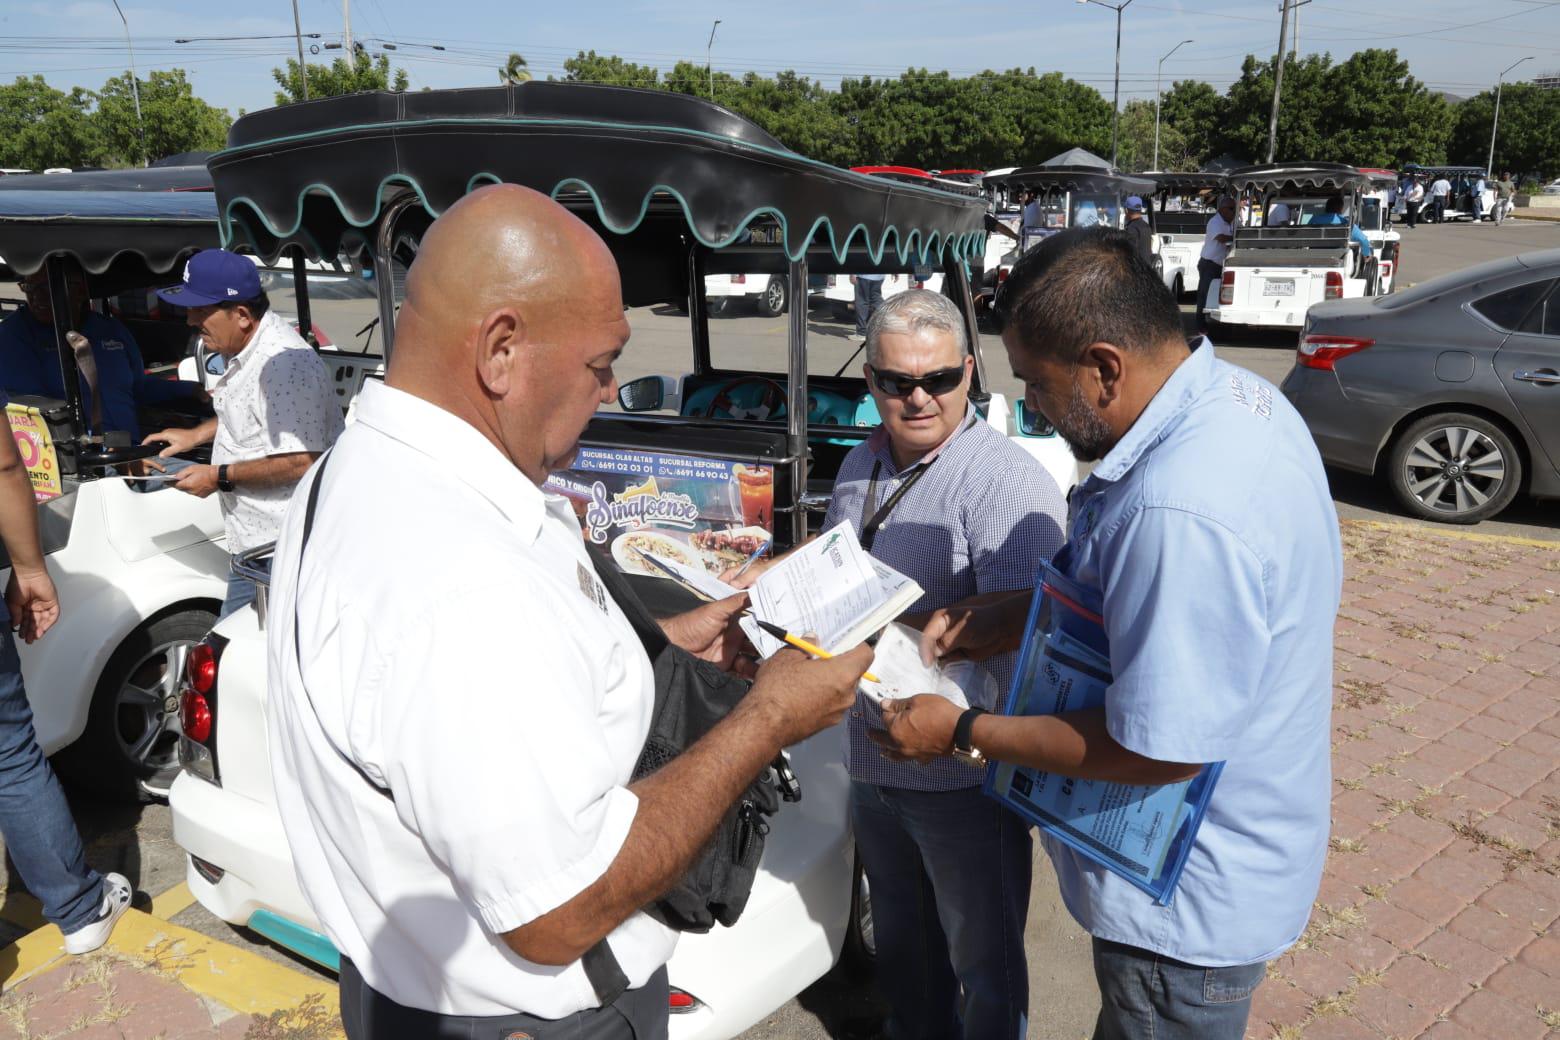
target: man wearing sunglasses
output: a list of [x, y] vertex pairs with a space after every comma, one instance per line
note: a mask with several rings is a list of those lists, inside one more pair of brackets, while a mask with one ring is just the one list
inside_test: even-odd
[[[973, 368], [962, 314], [952, 301], [938, 293], [912, 289], [886, 300], [867, 326], [864, 376], [882, 417], [882, 426], [849, 452], [841, 466], [824, 529], [848, 521], [869, 553], [917, 581], [926, 592], [904, 621], [964, 598], [1029, 586], [1040, 563], [1061, 544], [1065, 502], [1055, 482], [1038, 462], [979, 416], [968, 399]], [[892, 762], [880, 755], [868, 732], [883, 727], [875, 706], [860, 695], [848, 718], [846, 756], [852, 781], [851, 810], [856, 840], [870, 885], [878, 954], [878, 985], [891, 1007], [884, 1035], [896, 1039], [1014, 1040], [1025, 1036], [1029, 980], [1022, 943], [1031, 883], [1031, 844], [1026, 824], [980, 793], [983, 771], [947, 754], [923, 766]], [[990, 709], [1011, 681], [1013, 662], [1010, 654], [983, 663], [994, 679], [981, 706]], [[737, 583], [749, 585], [756, 575], [754, 566]]]

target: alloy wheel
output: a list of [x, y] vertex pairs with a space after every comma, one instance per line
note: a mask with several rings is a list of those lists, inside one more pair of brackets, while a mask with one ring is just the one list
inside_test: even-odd
[[118, 737], [125, 756], [150, 770], [164, 769], [177, 763], [177, 746], [180, 733], [180, 682], [193, 641], [177, 640], [156, 647], [130, 669], [116, 699], [115, 716]]
[[1404, 460], [1405, 484], [1410, 493], [1427, 509], [1454, 516], [1468, 513], [1480, 507], [1498, 494], [1507, 478], [1508, 465], [1499, 445], [1483, 432], [1460, 425], [1449, 425], [1430, 429], [1411, 445]]

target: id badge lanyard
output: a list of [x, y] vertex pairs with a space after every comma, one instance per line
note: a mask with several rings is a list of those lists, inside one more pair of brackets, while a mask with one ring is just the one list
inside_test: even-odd
[[[875, 511], [872, 506], [877, 497], [877, 487], [883, 465], [881, 460], [875, 461], [869, 483], [868, 492], [863, 504], [859, 542], [863, 550], [870, 554], [878, 531], [901, 500], [924, 475], [941, 455], [941, 451], [930, 460], [919, 463], [904, 475], [899, 486]], [[978, 420], [978, 416], [972, 416], [958, 432], [962, 434], [971, 428]]]

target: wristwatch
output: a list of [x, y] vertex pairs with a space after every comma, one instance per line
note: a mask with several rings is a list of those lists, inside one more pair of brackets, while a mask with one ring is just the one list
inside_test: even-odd
[[228, 464], [222, 464], [218, 466], [217, 479], [217, 486], [220, 492], [231, 493], [235, 491], [235, 485], [229, 477], [228, 472], [229, 468]]
[[953, 737], [953, 756], [969, 765], [978, 767], [986, 764], [986, 759], [982, 752], [972, 744], [972, 727], [976, 718], [988, 713], [985, 708], [973, 707], [962, 713], [956, 724]]

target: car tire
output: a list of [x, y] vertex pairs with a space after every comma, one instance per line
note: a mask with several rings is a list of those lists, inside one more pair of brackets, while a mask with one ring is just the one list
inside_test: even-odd
[[767, 317], [776, 317], [785, 312], [787, 305], [787, 283], [785, 277], [772, 275], [763, 293], [757, 300], [757, 309], [760, 315]]
[[1389, 455], [1387, 481], [1403, 509], [1416, 518], [1449, 523], [1472, 524], [1494, 516], [1511, 504], [1523, 480], [1522, 459], [1510, 435], [1500, 426], [1480, 416], [1453, 412], [1428, 416], [1407, 427], [1396, 440]]
[[875, 935], [872, 922], [872, 911], [869, 887], [859, 852], [854, 855], [851, 885], [850, 916], [840, 961], [848, 975], [858, 980], [870, 978], [875, 971], [876, 959]]
[[1172, 294], [1174, 299], [1178, 302], [1182, 299], [1185, 293], [1183, 276], [1177, 274], [1172, 285]]
[[141, 783], [176, 767], [179, 730], [178, 686], [189, 649], [206, 636], [217, 619], [215, 613], [198, 608], [169, 613], [145, 623], [130, 634], [109, 659], [96, 685], [85, 729], [79, 739], [57, 757], [61, 772], [74, 786], [110, 801], [131, 804], [152, 800]]

